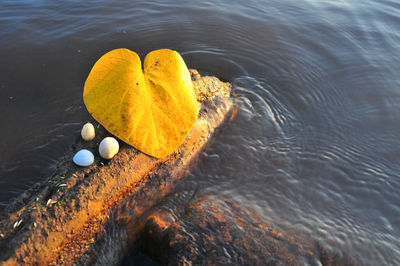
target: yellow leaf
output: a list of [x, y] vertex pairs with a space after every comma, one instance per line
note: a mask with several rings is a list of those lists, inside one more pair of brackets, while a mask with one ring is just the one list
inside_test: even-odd
[[167, 49], [155, 50], [146, 56], [144, 62], [144, 71], [142, 71], [140, 58], [137, 54], [127, 49], [117, 49], [109, 52], [101, 57], [94, 65], [85, 83], [83, 95], [85, 105], [92, 116], [111, 133], [130, 145], [147, 154], [158, 158], [163, 157], [173, 152], [181, 145], [197, 119], [198, 111], [198, 106], [189, 72], [181, 56], [175, 51]]

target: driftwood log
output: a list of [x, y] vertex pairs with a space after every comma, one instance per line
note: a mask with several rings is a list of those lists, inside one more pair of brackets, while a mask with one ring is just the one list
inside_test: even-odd
[[[2, 212], [0, 219], [0, 265], [34, 264], [47, 265], [82, 263], [96, 259], [89, 256], [95, 247], [99, 248], [98, 240], [116, 241], [110, 251], [109, 261], [101, 263], [117, 263], [125, 251], [129, 239], [133, 237], [136, 229], [131, 226], [137, 224], [139, 219], [151, 204], [168, 192], [174, 182], [184, 176], [215, 131], [232, 112], [232, 101], [230, 97], [230, 84], [222, 82], [214, 77], [200, 77], [197, 71], [191, 70], [196, 95], [201, 105], [198, 120], [182, 146], [174, 153], [162, 159], [158, 159], [148, 156], [125, 144], [120, 142], [120, 152], [110, 161], [102, 160], [98, 155], [97, 147], [102, 138], [109, 135], [107, 131], [96, 123], [96, 138], [88, 143], [78, 138], [66, 154], [64, 159], [59, 165], [56, 172], [43, 184], [39, 184], [27, 191]], [[91, 167], [83, 168], [73, 165], [72, 156], [83, 147], [95, 153], [95, 162]], [[106, 229], [108, 224], [112, 224], [126, 216], [123, 212], [124, 208], [132, 208], [128, 221], [124, 221], [124, 232], [117, 239]], [[140, 200], [146, 202], [146, 206], [138, 207]]]
[[[198, 121], [181, 147], [174, 153], [162, 159], [152, 158], [121, 142], [120, 152], [110, 161], [99, 159], [97, 148], [101, 139], [110, 135], [97, 123], [96, 138], [87, 144], [78, 137], [58, 166], [56, 172], [44, 182], [28, 190], [3, 211], [0, 217], [0, 265], [107, 265], [132, 265], [132, 260], [126, 264], [123, 258], [142, 256], [162, 265], [346, 265], [358, 265], [357, 261], [345, 254], [333, 253], [309, 238], [288, 232], [281, 232], [267, 222], [254, 211], [246, 208], [230, 199], [217, 196], [193, 197], [179, 204], [178, 208], [169, 210], [154, 208], [174, 188], [174, 183], [183, 177], [196, 163], [196, 158], [206, 146], [215, 132], [235, 117], [236, 110], [230, 97], [230, 85], [214, 77], [200, 77], [197, 71], [191, 70], [196, 96], [201, 105]], [[73, 154], [83, 148], [94, 151], [96, 160], [92, 166], [85, 168], [78, 167], [72, 163]]]

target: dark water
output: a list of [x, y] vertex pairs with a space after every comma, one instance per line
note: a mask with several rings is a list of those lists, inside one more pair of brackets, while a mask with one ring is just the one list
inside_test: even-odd
[[104, 53], [115, 48], [125, 47], [137, 52], [142, 58], [150, 51], [161, 48], [171, 48], [181, 53], [189, 67], [211, 72], [223, 79], [231, 81], [239, 109], [238, 117], [230, 127], [217, 137], [213, 144], [201, 157], [198, 167], [175, 191], [184, 195], [194, 192], [204, 195], [223, 195], [255, 210], [269, 222], [281, 228], [305, 233], [336, 250], [348, 251], [364, 264], [377, 265], [400, 264], [400, 3], [394, 0], [364, 1], [281, 0], [277, 1], [199, 1], [195, 4], [185, 1], [2, 1], [0, 5], [0, 202], [1, 209], [15, 197], [53, 171], [65, 150], [77, 135], [82, 124], [89, 118], [81, 97], [83, 84], [93, 63]]

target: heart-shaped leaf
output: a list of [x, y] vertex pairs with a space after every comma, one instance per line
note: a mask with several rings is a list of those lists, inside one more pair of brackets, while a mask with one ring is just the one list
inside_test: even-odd
[[175, 51], [167, 49], [155, 50], [146, 56], [144, 62], [144, 71], [142, 71], [140, 58], [137, 54], [127, 49], [117, 49], [109, 52], [101, 57], [94, 65], [85, 83], [83, 95], [85, 105], [92, 116], [111, 133], [130, 145], [145, 153], [158, 158], [163, 157], [173, 152], [181, 145], [197, 119], [199, 106], [196, 100], [190, 75], [188, 70], [181, 56]]

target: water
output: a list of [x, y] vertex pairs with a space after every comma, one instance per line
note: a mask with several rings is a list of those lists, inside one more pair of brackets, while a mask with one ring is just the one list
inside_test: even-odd
[[349, 251], [364, 264], [376, 265], [399, 264], [400, 252], [400, 38], [400, 5], [396, 0], [336, 1], [306, 0], [260, 1], [203, 1], [195, 4], [184, 1], [63, 1], [2, 1], [0, 5], [0, 146], [0, 207], [4, 208], [12, 199], [53, 171], [68, 146], [79, 133], [81, 125], [89, 118], [81, 97], [84, 82], [93, 63], [104, 53], [115, 48], [125, 47], [137, 52], [143, 58], [150, 50], [168, 48], [180, 51], [189, 67], [210, 72], [232, 83], [239, 111], [237, 119], [217, 137], [210, 148], [202, 154], [198, 167], [176, 188], [176, 193], [225, 196], [257, 211], [267, 221], [281, 228], [305, 233], [337, 250]]

